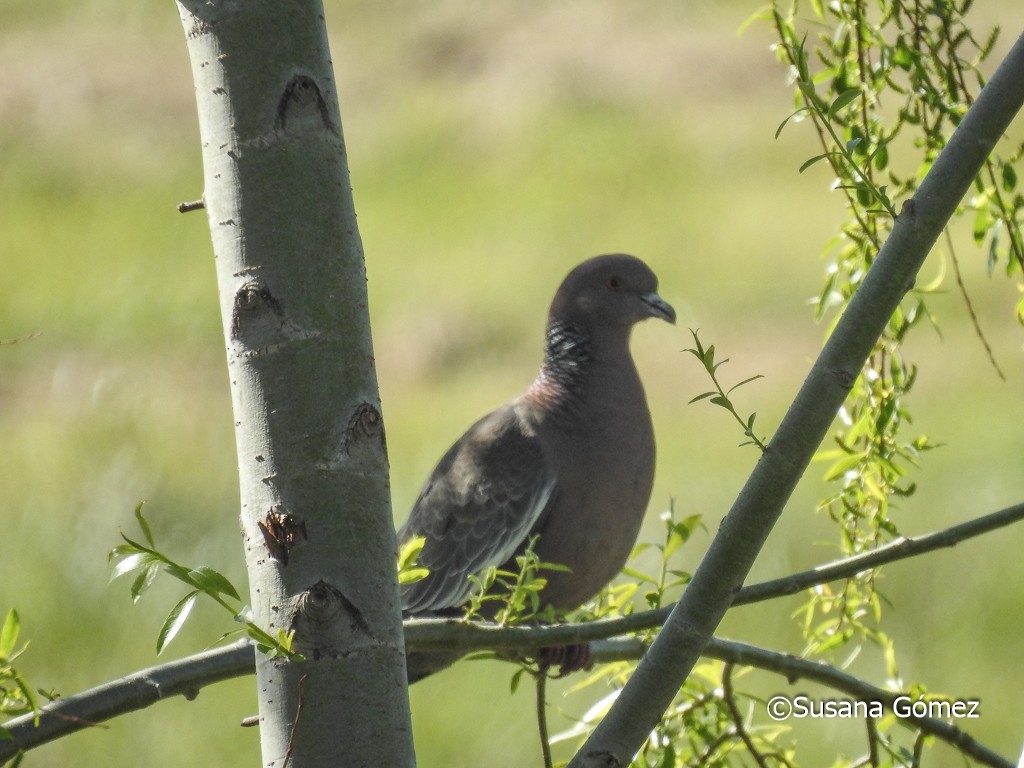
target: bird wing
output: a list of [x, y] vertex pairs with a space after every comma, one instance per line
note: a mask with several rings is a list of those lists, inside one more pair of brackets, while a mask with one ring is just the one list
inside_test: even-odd
[[498, 409], [474, 424], [444, 455], [427, 482], [398, 536], [402, 544], [417, 535], [427, 538], [417, 563], [431, 571], [424, 579], [401, 587], [403, 610], [413, 614], [460, 606], [469, 596], [473, 585], [468, 578], [491, 566], [503, 565], [522, 545], [532, 527], [547, 506], [555, 489], [555, 478], [534, 435], [513, 403]]

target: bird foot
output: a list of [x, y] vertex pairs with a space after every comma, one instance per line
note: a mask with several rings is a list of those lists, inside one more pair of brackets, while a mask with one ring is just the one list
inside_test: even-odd
[[574, 672], [590, 668], [592, 664], [590, 643], [580, 643], [561, 646], [541, 648], [538, 652], [536, 660], [542, 673], [546, 673], [550, 669], [557, 666], [559, 670], [555, 678], [561, 678]]

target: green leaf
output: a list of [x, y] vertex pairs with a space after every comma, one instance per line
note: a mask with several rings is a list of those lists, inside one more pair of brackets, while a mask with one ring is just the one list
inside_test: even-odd
[[828, 482], [843, 476], [847, 472], [857, 467], [863, 460], [867, 454], [863, 452], [857, 452], [846, 456], [833, 464], [826, 473], [825, 478]]
[[692, 404], [696, 402], [700, 401], [704, 399], [716, 396], [718, 393], [714, 391], [709, 391], [701, 394], [691, 399], [687, 404]]
[[131, 595], [133, 602], [137, 602], [145, 591], [151, 586], [159, 570], [159, 563], [152, 563], [148, 566], [143, 568], [132, 584], [131, 591]]
[[510, 693], [515, 694], [521, 681], [522, 675], [526, 672], [525, 668], [520, 667], [513, 675], [510, 681]]
[[224, 576], [214, 569], [207, 566], [200, 566], [189, 572], [193, 584], [204, 591], [226, 595], [236, 600], [241, 600], [232, 583]]
[[20, 632], [20, 619], [16, 610], [12, 608], [8, 612], [0, 632], [0, 659], [8, 659], [13, 655], [18, 636]]
[[663, 556], [666, 560], [681, 546], [685, 543], [685, 537], [679, 534], [677, 531], [673, 530], [670, 534], [664, 548]]
[[661, 761], [659, 763], [657, 768], [673, 768], [677, 765], [676, 758], [676, 752], [673, 745], [670, 741], [665, 745]]
[[871, 157], [871, 160], [874, 166], [878, 170], [884, 170], [888, 165], [888, 158], [889, 158], [887, 146], [888, 142], [887, 141], [880, 144]]
[[427, 538], [423, 536], [415, 536], [401, 546], [398, 559], [398, 566], [400, 570], [411, 565], [416, 561], [424, 546]]
[[821, 160], [829, 157], [831, 153], [825, 152], [827, 153], [820, 154], [813, 157], [804, 162], [799, 168], [798, 173], [802, 173], [809, 168]]
[[402, 585], [414, 583], [427, 577], [430, 573], [429, 569], [420, 567], [406, 568], [398, 573], [398, 583]]
[[1012, 165], [1008, 164], [1003, 164], [1001, 170], [1002, 182], [1004, 190], [1008, 192], [1013, 192], [1016, 188], [1018, 179], [1016, 172]]
[[789, 121], [806, 112], [811, 112], [810, 108], [805, 106], [798, 109], [786, 117], [778, 126], [773, 137], [777, 140], [784, 128], [788, 123]]
[[127, 543], [125, 544], [121, 544], [114, 546], [108, 554], [108, 560], [113, 560], [120, 557], [124, 557], [139, 551], [138, 547]]
[[149, 552], [137, 552], [124, 557], [115, 564], [110, 580], [112, 581], [139, 568], [145, 568], [154, 562], [154, 558]]
[[143, 500], [135, 507], [134, 514], [143, 532], [145, 538], [150, 548], [155, 549], [156, 547], [154, 538], [148, 522], [142, 513], [142, 508], [145, 503]]
[[834, 118], [838, 113], [861, 95], [860, 88], [851, 88], [844, 91], [837, 96], [829, 107], [827, 115], [830, 120]]
[[179, 632], [187, 619], [200, 593], [200, 590], [194, 590], [181, 599], [172, 609], [159, 632], [156, 649], [159, 656], [163, 651]]
[[649, 575], [643, 573], [631, 567], [624, 567], [621, 572], [623, 574], [634, 580], [641, 582], [646, 582], [656, 586], [658, 580]]
[[756, 380], [765, 377], [761, 374], [757, 374], [741, 381], [733, 386], [728, 390], [727, 394], [731, 394], [735, 390], [740, 387], [746, 384]]

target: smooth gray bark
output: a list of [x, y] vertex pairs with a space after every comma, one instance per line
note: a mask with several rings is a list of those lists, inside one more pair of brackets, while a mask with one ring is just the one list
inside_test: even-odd
[[205, 179], [204, 201], [213, 240], [233, 402], [241, 488], [241, 518], [254, 621], [266, 630], [296, 630], [296, 647], [308, 659], [303, 664], [257, 656], [260, 732], [265, 766], [414, 765], [395, 564], [396, 546], [390, 506], [387, 458], [370, 335], [364, 261], [354, 213], [339, 109], [320, 0], [177, 0], [195, 80]]
[[905, 203], [890, 235], [819, 356], [765, 452], [720, 527], [708, 551], [658, 637], [609, 712], [570, 763], [570, 768], [627, 766], [659, 720], [694, 665], [742, 585], [754, 561], [880, 335], [902, 298], [912, 287], [919, 268], [992, 149], [1024, 103], [1024, 39], [1022, 35], [982, 91], [921, 184], [913, 199]]

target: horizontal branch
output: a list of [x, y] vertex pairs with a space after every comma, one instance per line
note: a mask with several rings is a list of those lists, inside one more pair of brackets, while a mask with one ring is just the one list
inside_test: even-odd
[[[479, 623], [468, 623], [453, 619], [419, 619], [406, 622], [406, 646], [415, 650], [458, 650], [465, 653], [480, 650], [528, 651], [541, 647], [589, 642], [659, 628], [675, 605], [670, 605], [658, 609], [636, 613], [621, 617], [584, 622], [530, 627], [502, 627]], [[948, 528], [912, 537], [903, 537], [870, 551], [838, 560], [784, 577], [744, 587], [737, 593], [733, 603], [733, 607], [790, 595], [806, 589], [853, 576], [866, 570], [955, 545], [972, 538], [1024, 520], [1024, 502]]]
[[737, 594], [732, 606], [745, 604], [797, 593], [808, 588], [855, 575], [869, 569], [943, 548], [948, 548], [968, 539], [1008, 526], [1024, 519], [1024, 502], [941, 530], [912, 537], [900, 537], [878, 548], [811, 569], [807, 571], [745, 587]]
[[[205, 685], [253, 673], [254, 651], [246, 640], [146, 669], [50, 703], [40, 710], [38, 727], [32, 714], [21, 716], [3, 724], [14, 738], [0, 741], [0, 764], [21, 750], [26, 750], [176, 695], [194, 698]], [[416, 619], [405, 622], [406, 648], [413, 651], [457, 650], [463, 653], [484, 650], [527, 653], [537, 648], [591, 642], [596, 663], [621, 658], [624, 647], [639, 655], [646, 646], [642, 641], [599, 642], [610, 638], [658, 628], [671, 610], [670, 606], [617, 618], [555, 625], [504, 627], [489, 624], [437, 619]], [[855, 575], [864, 570], [947, 547], [1024, 519], [1024, 503], [941, 530], [910, 538], [902, 538], [874, 550], [785, 577], [745, 587], [738, 592], [733, 606], [790, 595], [804, 589]], [[787, 664], [809, 664], [797, 676], [815, 679], [813, 671], [828, 666], [764, 650], [766, 662], [753, 665], [789, 676], [795, 667], [769, 667], [771, 659], [785, 659]], [[754, 648], [715, 639], [708, 648], [707, 656], [740, 663], [751, 663], [737, 657], [721, 655], [728, 648]], [[853, 689], [836, 686], [838, 690], [854, 693]]]
[[[904, 692], [894, 692], [875, 686], [823, 662], [810, 660], [736, 641], [713, 638], [704, 650], [704, 656], [776, 673], [786, 678], [791, 686], [799, 680], [809, 680], [846, 694], [856, 701], [877, 702], [890, 711], [894, 710], [896, 699], [908, 695]], [[1015, 764], [982, 744], [960, 728], [937, 718], [907, 716], [900, 719], [912, 724], [922, 732], [949, 744], [977, 762], [996, 768], [1014, 768]], [[640, 658], [646, 650], [646, 644], [635, 638], [630, 639], [602, 641], [592, 646], [594, 662], [601, 663]]]
[[189, 700], [194, 699], [202, 688], [214, 683], [252, 673], [255, 669], [255, 651], [247, 639], [235, 643], [139, 671], [81, 692], [58, 699], [42, 707], [37, 717], [31, 713], [13, 719], [2, 725], [13, 738], [0, 741], [0, 765], [21, 751], [36, 747], [82, 729], [96, 726], [119, 715], [145, 708], [161, 700], [180, 695]]

